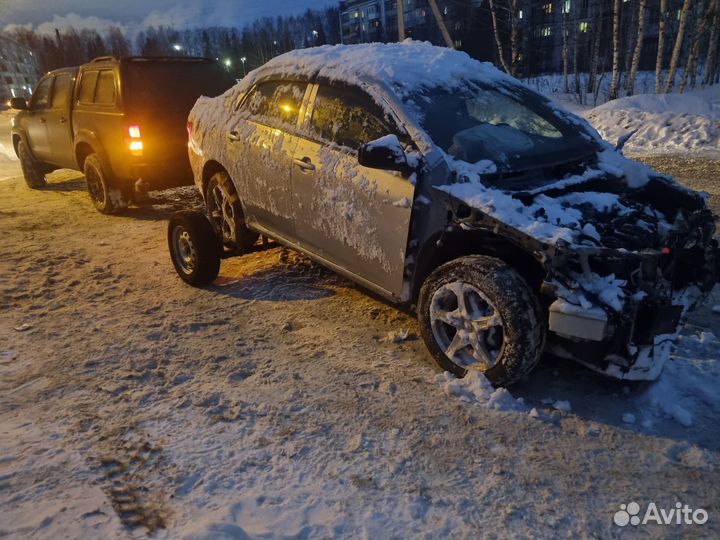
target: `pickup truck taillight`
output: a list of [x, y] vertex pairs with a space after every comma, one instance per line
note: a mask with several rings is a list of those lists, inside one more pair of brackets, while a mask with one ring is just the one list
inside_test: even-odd
[[131, 154], [135, 156], [140, 156], [143, 152], [143, 144], [141, 138], [141, 134], [139, 125], [130, 125], [128, 128], [128, 134], [131, 140], [129, 143], [129, 149]]
[[192, 139], [193, 123], [191, 122], [187, 122], [186, 127], [188, 135], [188, 139]]

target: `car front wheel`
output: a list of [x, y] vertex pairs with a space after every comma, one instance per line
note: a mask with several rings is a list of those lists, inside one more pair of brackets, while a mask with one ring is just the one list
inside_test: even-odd
[[46, 186], [47, 182], [45, 176], [42, 172], [38, 163], [31, 154], [29, 150], [23, 141], [18, 141], [17, 151], [21, 166], [24, 178], [28, 187], [32, 189], [40, 189]]
[[486, 256], [468, 256], [443, 264], [429, 276], [421, 289], [418, 307], [421, 333], [430, 352], [441, 368], [463, 378], [469, 369], [481, 371], [494, 386], [507, 386], [517, 381], [538, 363], [544, 348], [546, 332], [546, 321], [537, 297], [522, 277], [511, 267], [499, 259]]
[[130, 200], [130, 196], [125, 192], [117, 187], [114, 179], [104, 166], [100, 158], [97, 154], [91, 154], [85, 159], [84, 168], [84, 172], [89, 195], [94, 205], [98, 211], [104, 214], [114, 214], [123, 211], [128, 207]]
[[221, 263], [222, 245], [211, 224], [204, 214], [194, 211], [183, 211], [174, 213], [171, 217], [168, 228], [168, 244], [173, 264], [179, 276], [187, 283], [194, 286], [201, 286], [211, 283], [218, 275]]

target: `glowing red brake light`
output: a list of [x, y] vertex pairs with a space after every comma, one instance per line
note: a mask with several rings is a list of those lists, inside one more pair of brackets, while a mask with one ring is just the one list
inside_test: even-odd
[[186, 127], [188, 135], [188, 138], [192, 138], [193, 123], [191, 122], [187, 122]]
[[128, 133], [131, 138], [138, 139], [141, 137], [139, 125], [132, 125], [128, 127]]

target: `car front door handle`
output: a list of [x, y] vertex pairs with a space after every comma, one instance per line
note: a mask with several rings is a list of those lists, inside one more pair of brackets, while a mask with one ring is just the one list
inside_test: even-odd
[[39, 123], [45, 124], [47, 121], [45, 117], [40, 117], [39, 121], [41, 122]]
[[303, 170], [308, 171], [313, 171], [317, 168], [315, 166], [308, 157], [305, 157], [301, 159], [297, 158], [293, 159], [294, 164]]
[[235, 130], [231, 130], [227, 135], [227, 139], [232, 142], [236, 142], [240, 140], [239, 133]]
[[59, 123], [65, 123], [67, 122], [67, 118], [63, 117], [61, 117], [59, 121], [61, 122]]

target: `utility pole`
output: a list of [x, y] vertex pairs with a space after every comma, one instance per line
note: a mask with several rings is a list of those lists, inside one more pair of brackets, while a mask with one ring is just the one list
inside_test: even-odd
[[398, 27], [399, 37], [399, 41], [405, 41], [404, 9], [404, 0], [397, 0], [396, 4], [397, 8]]
[[436, 2], [436, 0], [428, 0], [433, 13], [438, 24], [446, 44], [450, 48], [454, 48], [454, 44], [451, 38], [449, 33]]

